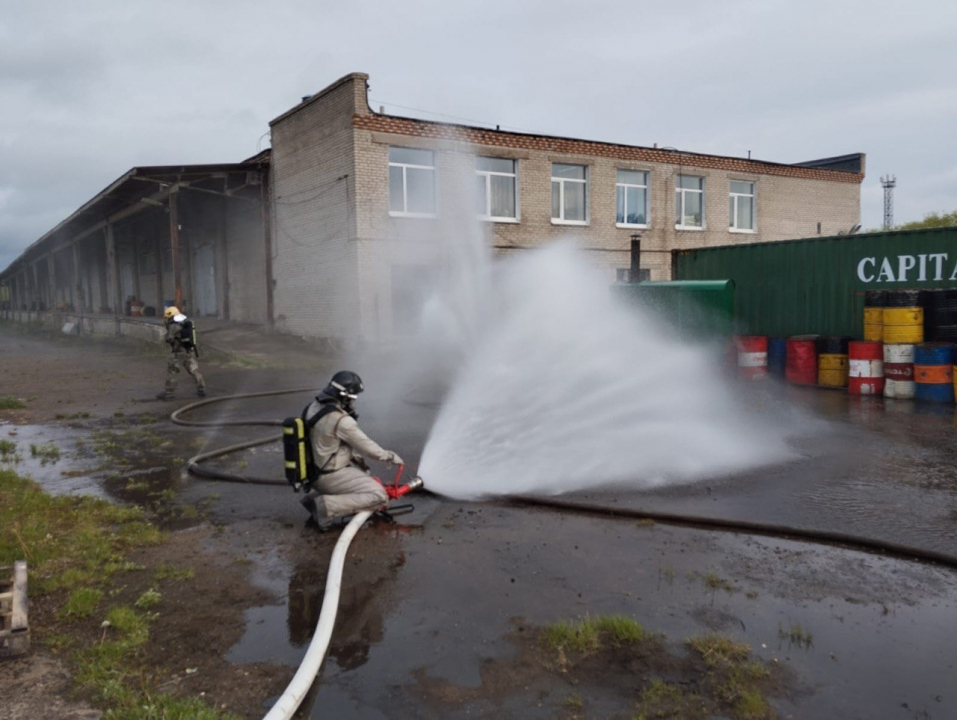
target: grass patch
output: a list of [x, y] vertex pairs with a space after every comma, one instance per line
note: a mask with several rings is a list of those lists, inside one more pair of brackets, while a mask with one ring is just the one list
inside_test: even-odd
[[[103, 592], [114, 573], [145, 569], [124, 557], [129, 549], [162, 541], [162, 534], [146, 520], [141, 509], [118, 507], [98, 498], [50, 497], [38, 485], [7, 470], [0, 470], [0, 566], [25, 557], [31, 563], [31, 594], [39, 595], [68, 590], [65, 601], [57, 614], [60, 620], [72, 622], [69, 631], [55, 623], [42, 629], [48, 647], [57, 650], [76, 649], [71, 653], [76, 686], [104, 706], [105, 720], [226, 720], [234, 717], [209, 706], [202, 698], [179, 698], [152, 690], [157, 680], [143, 663], [143, 648], [150, 638], [150, 624], [157, 616], [150, 611], [162, 599], [155, 589], [146, 590], [132, 605], [103, 606], [122, 592], [120, 588]], [[83, 640], [73, 623], [82, 627], [102, 621], [95, 640]], [[172, 573], [193, 576], [193, 570]]]
[[647, 633], [641, 625], [630, 618], [620, 615], [609, 615], [605, 616], [588, 617], [578, 622], [561, 621], [546, 627], [542, 632], [541, 639], [546, 648], [564, 657], [567, 653], [588, 654], [596, 651], [606, 645], [615, 647], [639, 642], [647, 637]]
[[701, 576], [705, 586], [713, 592], [720, 589], [729, 593], [734, 593], [736, 589], [730, 581], [718, 575], [713, 571], [709, 571], [708, 573]]
[[813, 644], [813, 635], [810, 631], [803, 629], [799, 623], [795, 623], [786, 628], [779, 626], [779, 638], [783, 640], [787, 640], [791, 643], [800, 647], [810, 648]]
[[57, 444], [50, 442], [42, 445], [30, 444], [30, 449], [31, 457], [40, 459], [42, 466], [59, 461], [61, 454]]
[[10, 565], [14, 560], [26, 558], [30, 564], [32, 593], [42, 594], [54, 591], [93, 586], [108, 579], [113, 572], [126, 569], [122, 553], [134, 547], [156, 544], [162, 540], [161, 532], [146, 521], [141, 510], [115, 506], [104, 500], [86, 497], [53, 497], [45, 493], [36, 483], [20, 477], [8, 470], [0, 470], [0, 565]]
[[190, 580], [195, 577], [195, 569], [191, 567], [179, 568], [169, 564], [163, 564], [158, 566], [154, 573], [154, 581], [159, 582], [165, 581], [176, 582]]
[[710, 668], [719, 668], [728, 667], [748, 659], [751, 651], [750, 646], [744, 643], [739, 643], [727, 637], [715, 634], [710, 634], [689, 639], [686, 644], [694, 651], [700, 655], [706, 666]]
[[90, 417], [90, 412], [78, 412], [76, 413], [68, 414], [58, 413], [55, 415], [55, 419], [62, 420], [66, 420], [85, 419]]
[[24, 402], [17, 398], [12, 396], [0, 396], [0, 410], [10, 410], [23, 409], [27, 406]]
[[95, 611], [102, 599], [104, 594], [99, 588], [81, 587], [72, 591], [68, 597], [67, 601], [59, 613], [60, 617], [66, 619], [87, 617]]
[[4, 439], [0, 441], [0, 462], [19, 462], [19, 457], [16, 452], [17, 448], [16, 442]]
[[141, 594], [134, 604], [136, 608], [144, 610], [149, 610], [156, 606], [162, 599], [162, 595], [157, 590], [150, 588]]

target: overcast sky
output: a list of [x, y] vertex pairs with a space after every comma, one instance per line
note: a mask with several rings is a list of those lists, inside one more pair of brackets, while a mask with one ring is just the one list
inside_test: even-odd
[[369, 72], [373, 107], [385, 104], [387, 112], [445, 120], [469, 119], [537, 132], [644, 145], [673, 146], [684, 150], [794, 162], [860, 151], [867, 153], [867, 176], [862, 191], [863, 225], [878, 228], [882, 217], [881, 174], [897, 174], [895, 221], [905, 223], [929, 212], [957, 210], [957, 4], [951, 0], [631, 0], [572, 2], [565, 0], [406, 0], [394, 2], [299, 0], [167, 0], [160, 2], [45, 0], [22, 2], [2, 0], [0, 15], [0, 269], [19, 252], [132, 166], [240, 161], [268, 145], [268, 120], [350, 71]]

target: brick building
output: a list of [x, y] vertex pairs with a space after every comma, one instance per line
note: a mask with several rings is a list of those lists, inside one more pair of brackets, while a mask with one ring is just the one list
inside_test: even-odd
[[447, 242], [476, 226], [498, 253], [517, 252], [563, 237], [574, 237], [611, 282], [626, 276], [632, 235], [641, 234], [641, 276], [655, 280], [669, 280], [671, 250], [847, 233], [859, 222], [864, 156], [857, 154], [792, 165], [678, 151], [518, 133], [398, 117], [372, 112], [367, 101], [367, 75], [356, 73], [340, 79], [271, 122], [275, 324], [279, 329], [306, 335], [380, 339], [402, 334], [408, 328], [416, 279], [426, 280], [442, 262]]
[[453, 243], [475, 242], [500, 254], [519, 252], [562, 238], [574, 238], [611, 283], [628, 275], [632, 236], [641, 235], [641, 278], [670, 279], [672, 250], [838, 234], [858, 225], [864, 158], [860, 153], [793, 165], [522, 133], [404, 118], [373, 112], [367, 103], [367, 75], [354, 72], [309, 97], [271, 122], [272, 149], [239, 164], [133, 168], [37, 241], [0, 274], [0, 314], [18, 319], [77, 319], [92, 332], [133, 328], [131, 297], [150, 315], [160, 316], [163, 303], [175, 298], [189, 314], [262, 324], [299, 335], [376, 342], [403, 335], [412, 328], [426, 287], [442, 271]]

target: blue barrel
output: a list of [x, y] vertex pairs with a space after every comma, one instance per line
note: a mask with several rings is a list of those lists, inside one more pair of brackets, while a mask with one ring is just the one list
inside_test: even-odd
[[781, 337], [772, 337], [768, 339], [767, 365], [769, 374], [773, 377], [778, 377], [783, 378], [785, 374], [787, 358], [787, 338]]
[[953, 369], [954, 357], [954, 345], [950, 343], [940, 342], [916, 344], [914, 354], [914, 365], [915, 399], [929, 402], [944, 403], [954, 403]]

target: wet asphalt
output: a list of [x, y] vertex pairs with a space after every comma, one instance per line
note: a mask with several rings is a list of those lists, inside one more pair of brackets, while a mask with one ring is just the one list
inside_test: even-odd
[[[759, 657], [780, 662], [794, 673], [785, 696], [772, 699], [782, 718], [953, 718], [957, 710], [957, 571], [825, 545], [484, 503], [464, 503], [423, 496], [416, 499], [416, 513], [399, 519], [399, 527], [376, 526], [358, 536], [357, 562], [347, 566], [339, 622], [321, 679], [308, 700], [308, 717], [367, 718], [460, 717], [556, 717], [564, 695], [559, 677], [546, 687], [500, 689], [487, 684], [484, 668], [516, 656], [516, 628], [600, 613], [625, 613], [668, 638], [678, 652], [684, 638], [713, 630], [749, 642]], [[872, 398], [854, 399], [841, 393], [769, 386], [744, 390], [753, 411], [787, 427], [797, 457], [788, 463], [745, 474], [635, 493], [620, 488], [581, 496], [591, 502], [845, 531], [957, 554], [957, 478], [954, 410]], [[277, 603], [247, 610], [248, 632], [229, 655], [236, 662], [271, 661], [295, 666], [306, 649], [322, 596], [325, 557], [290, 563], [280, 551], [257, 558], [257, 581], [274, 591]], [[216, 516], [229, 523], [268, 517], [283, 523], [302, 523], [302, 510], [289, 489], [177, 480], [187, 500], [217, 492]], [[362, 398], [361, 423], [372, 436], [409, 459], [418, 458], [435, 410], [399, 401], [379, 404], [372, 391]], [[219, 378], [221, 393], [309, 385], [309, 375], [291, 372], [282, 377], [247, 371]], [[309, 395], [218, 407], [210, 417], [281, 417], [298, 411]], [[23, 469], [57, 490], [84, 493], [97, 485], [26, 460]], [[438, 706], [422, 688], [434, 680], [476, 690], [454, 706]], [[279, 445], [249, 453], [245, 472], [279, 477]], [[204, 431], [195, 451], [265, 434], [261, 428]], [[24, 437], [69, 437], [71, 429], [17, 428]], [[808, 645], [781, 638], [796, 624], [813, 639]], [[701, 578], [709, 572], [727, 580], [731, 590], [709, 588]], [[585, 716], [604, 716], [600, 697], [585, 707]], [[192, 435], [174, 430], [184, 449]]]

